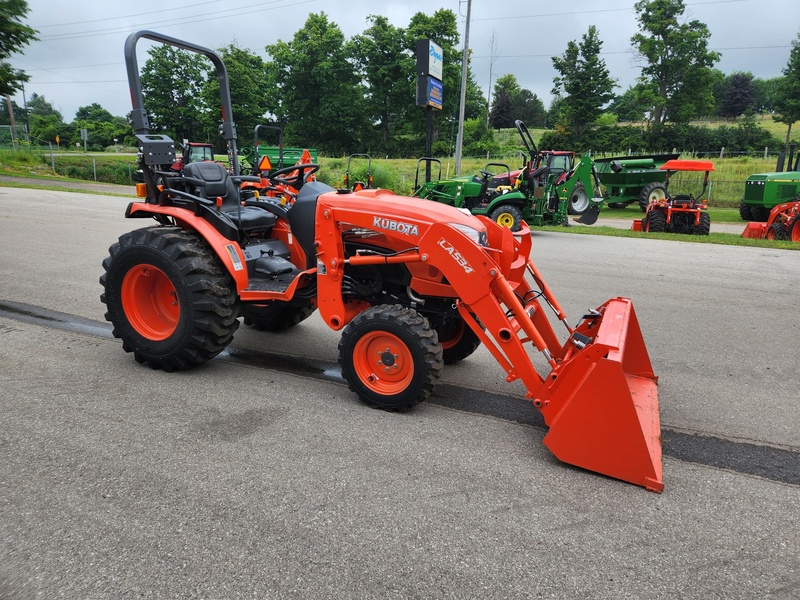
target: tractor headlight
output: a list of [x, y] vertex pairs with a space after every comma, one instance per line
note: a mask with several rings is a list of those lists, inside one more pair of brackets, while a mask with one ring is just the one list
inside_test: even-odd
[[449, 225], [454, 228], [465, 234], [473, 241], [479, 245], [484, 247], [488, 246], [488, 241], [486, 231], [480, 231], [467, 225], [454, 223], [450, 223]]

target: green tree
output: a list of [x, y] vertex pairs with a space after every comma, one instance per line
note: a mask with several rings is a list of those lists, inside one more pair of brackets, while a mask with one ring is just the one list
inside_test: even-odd
[[70, 146], [73, 142], [70, 127], [64, 123], [62, 114], [43, 96], [33, 92], [27, 103], [31, 137], [38, 142], [49, 142], [54, 143], [57, 135], [61, 140], [60, 144]]
[[464, 141], [463, 152], [464, 156], [483, 157], [499, 150], [499, 145], [495, 142], [492, 130], [487, 127], [485, 119], [481, 118], [474, 118], [465, 120], [464, 127]]
[[520, 119], [525, 122], [527, 126], [531, 127], [540, 128], [544, 128], [547, 118], [547, 111], [542, 100], [534, 93], [527, 89], [522, 88], [518, 96], [513, 103], [513, 109]]
[[[255, 126], [266, 122], [266, 116], [275, 102], [275, 97], [268, 79], [266, 63], [258, 56], [247, 49], [240, 48], [233, 43], [226, 47], [216, 50], [226, 67], [228, 73], [233, 119], [236, 125], [239, 146], [250, 145]], [[219, 81], [215, 70], [210, 72], [202, 92], [203, 102], [206, 107], [217, 107], [220, 103], [220, 94]], [[218, 127], [221, 121], [221, 114], [216, 110], [210, 110], [203, 113], [203, 123], [206, 138], [214, 142], [223, 143], [218, 133]]]
[[355, 61], [367, 90], [365, 101], [367, 111], [371, 120], [378, 123], [382, 144], [385, 149], [389, 141], [391, 125], [415, 106], [410, 101], [409, 91], [413, 87], [414, 60], [407, 50], [405, 31], [390, 24], [385, 16], [369, 15], [366, 20], [372, 25], [361, 35], [355, 36], [352, 40]]
[[110, 112], [97, 103], [93, 103], [90, 105], [81, 107], [76, 111], [75, 119], [88, 122], [104, 122], [111, 123], [114, 119]]
[[275, 111], [280, 122], [285, 123], [285, 135], [295, 144], [313, 146], [331, 153], [347, 153], [358, 149], [363, 132], [369, 123], [364, 107], [364, 89], [352, 62], [353, 48], [347, 44], [339, 26], [329, 20], [324, 12], [310, 14], [305, 24], [294, 36], [291, 42], [280, 41], [265, 48], [273, 60], [270, 66], [272, 80], [278, 89], [280, 102]]
[[786, 66], [783, 70], [783, 77], [777, 87], [775, 99], [775, 120], [788, 125], [785, 143], [788, 147], [791, 135], [792, 125], [800, 119], [800, 32], [797, 37], [792, 43], [789, 58]]
[[99, 150], [119, 144], [132, 144], [132, 129], [125, 118], [114, 116], [97, 103], [79, 108], [71, 125], [74, 137], [78, 138], [80, 129], [87, 129], [89, 143], [94, 150]]
[[645, 61], [640, 80], [644, 96], [652, 100], [652, 120], [658, 126], [670, 121], [677, 123], [685, 123], [695, 116], [712, 113], [715, 105], [712, 89], [713, 79], [712, 68], [721, 55], [708, 49], [710, 33], [706, 25], [696, 20], [685, 23], [678, 22], [686, 9], [683, 0], [641, 0], [633, 6], [638, 14], [639, 32], [630, 39], [639, 56]]
[[610, 76], [604, 60], [600, 56], [602, 45], [595, 26], [590, 26], [586, 34], [582, 36], [580, 44], [570, 40], [564, 54], [559, 57], [552, 57], [552, 63], [559, 75], [554, 78], [554, 86], [552, 91], [554, 95], [564, 95], [565, 116], [576, 136], [580, 137], [588, 126], [594, 122], [602, 114], [604, 106], [614, 98], [613, 92], [616, 82]]
[[634, 85], [629, 87], [623, 94], [615, 97], [610, 104], [608, 110], [614, 114], [619, 121], [631, 122], [644, 121], [647, 110], [651, 107], [641, 98], [641, 91], [639, 87]]
[[756, 93], [756, 89], [753, 83], [753, 77], [751, 73], [742, 73], [738, 72], [730, 75], [726, 80], [720, 108], [720, 115], [724, 117], [737, 117], [746, 113], [755, 111]]
[[772, 113], [774, 110], [774, 104], [778, 86], [783, 77], [777, 77], [766, 79], [754, 78], [753, 83], [756, 91], [755, 106], [756, 111], [760, 113]]
[[520, 94], [521, 88], [514, 74], [507, 74], [498, 78], [494, 86], [494, 99], [490, 113], [490, 123], [492, 127], [500, 129], [514, 127], [514, 121], [522, 117], [515, 112], [516, 99]]
[[23, 47], [38, 39], [36, 35], [37, 31], [22, 23], [22, 19], [28, 15], [28, 3], [24, 0], [0, 0], [0, 96], [11, 95], [20, 89], [23, 82], [28, 79], [24, 72], [15, 69], [6, 61], [13, 54], [21, 51]]
[[[210, 138], [204, 134], [203, 121], [203, 114], [209, 110], [203, 100], [201, 94], [207, 71], [214, 70], [208, 60], [200, 55], [166, 45], [155, 45], [148, 50], [149, 57], [142, 68], [140, 78], [144, 96], [144, 103], [152, 132], [167, 134], [179, 143], [184, 139], [199, 142]], [[218, 112], [218, 100], [213, 106]]]
[[514, 127], [514, 122], [519, 119], [523, 121], [530, 127], [545, 127], [547, 112], [542, 101], [530, 90], [521, 88], [514, 74], [507, 74], [498, 78], [494, 86], [494, 100], [490, 114], [490, 125], [495, 128], [505, 128]]

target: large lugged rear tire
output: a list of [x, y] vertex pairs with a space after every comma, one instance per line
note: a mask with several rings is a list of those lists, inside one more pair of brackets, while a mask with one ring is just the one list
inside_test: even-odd
[[695, 235], [709, 235], [710, 233], [711, 223], [710, 216], [707, 212], [702, 212], [699, 217], [699, 223], [693, 226], [691, 233]]
[[666, 217], [664, 213], [658, 210], [650, 210], [646, 216], [645, 231], [650, 232], [666, 232]]
[[590, 205], [590, 200], [589, 195], [583, 183], [577, 182], [574, 187], [568, 202], [568, 213], [572, 215], [582, 215], [587, 211]]
[[796, 243], [800, 243], [800, 216], [795, 216], [793, 220], [789, 223], [788, 228], [788, 232], [787, 236], [789, 240]]
[[667, 196], [667, 189], [664, 183], [658, 182], [651, 182], [644, 186], [641, 191], [638, 200], [640, 208], [644, 213], [647, 209], [647, 206], [653, 201], [657, 201], [665, 199]]
[[762, 206], [751, 206], [752, 220], [756, 222], [768, 222], [771, 210], [772, 209]]
[[387, 410], [404, 411], [418, 404], [428, 397], [438, 381], [443, 368], [442, 349], [435, 332], [430, 326], [428, 321], [415, 310], [397, 305], [380, 305], [368, 309], [357, 316], [345, 327], [338, 347], [340, 364], [344, 378], [362, 401], [374, 407]]
[[133, 353], [136, 360], [153, 368], [168, 371], [183, 370], [205, 362], [217, 355], [229, 344], [238, 326], [239, 303], [232, 279], [210, 247], [196, 234], [176, 227], [151, 227], [124, 234], [109, 249], [110, 254], [103, 262], [104, 274], [99, 278], [104, 290], [100, 300], [108, 306], [105, 318], [113, 324], [113, 335], [122, 339], [124, 351]]

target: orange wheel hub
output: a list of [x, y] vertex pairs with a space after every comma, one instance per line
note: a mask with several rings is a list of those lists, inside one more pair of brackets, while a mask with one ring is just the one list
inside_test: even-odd
[[410, 385], [414, 375], [414, 369], [413, 358], [406, 345], [396, 336], [387, 332], [378, 331], [367, 334], [360, 338], [354, 347], [353, 366], [360, 381], [373, 392], [383, 395], [392, 395], [400, 393]]
[[175, 287], [164, 272], [158, 268], [147, 264], [140, 264], [129, 270], [123, 280], [121, 290], [122, 305], [127, 319], [131, 325], [141, 336], [154, 341], [164, 340], [175, 332], [180, 318], [180, 307]]

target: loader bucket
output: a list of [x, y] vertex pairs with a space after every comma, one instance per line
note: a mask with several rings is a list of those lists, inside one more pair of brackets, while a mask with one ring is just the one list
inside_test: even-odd
[[742, 238], [761, 239], [766, 238], [767, 234], [767, 224], [759, 222], [749, 222], [741, 235]]
[[588, 315], [576, 330], [592, 340], [583, 348], [567, 354], [549, 376], [542, 396], [535, 401], [544, 415], [549, 430], [543, 441], [559, 460], [586, 469], [642, 486], [653, 492], [662, 492], [662, 455], [657, 383], [631, 301], [625, 297], [610, 300], [598, 309], [599, 315]]

